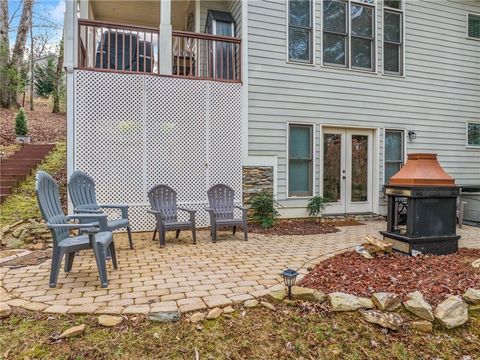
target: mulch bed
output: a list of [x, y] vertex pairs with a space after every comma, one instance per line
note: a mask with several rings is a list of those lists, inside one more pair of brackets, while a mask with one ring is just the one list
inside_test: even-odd
[[424, 256], [412, 257], [395, 253], [368, 260], [353, 251], [342, 253], [326, 260], [317, 265], [301, 282], [302, 286], [318, 289], [326, 293], [337, 292], [342, 292], [369, 297], [375, 292], [391, 292], [399, 294], [404, 297], [408, 292], [420, 291], [431, 304], [435, 305], [444, 300], [448, 294], [461, 295], [470, 287], [480, 289], [480, 269], [476, 269], [471, 266], [472, 262], [480, 257], [480, 249], [470, 249], [462, 248], [455, 254], [440, 256]]
[[320, 222], [316, 219], [282, 219], [277, 221], [273, 227], [269, 229], [263, 229], [259, 224], [255, 223], [249, 224], [249, 232], [270, 235], [306, 235], [323, 234], [334, 233], [340, 230], [336, 227], [363, 225], [363, 224], [353, 219], [337, 220], [321, 220]]
[[27, 266], [35, 266], [40, 264], [51, 258], [51, 251], [47, 250], [43, 251], [38, 251], [32, 252], [22, 256], [20, 256], [6, 262], [0, 264], [0, 266], [4, 267], [8, 267], [15, 268]]

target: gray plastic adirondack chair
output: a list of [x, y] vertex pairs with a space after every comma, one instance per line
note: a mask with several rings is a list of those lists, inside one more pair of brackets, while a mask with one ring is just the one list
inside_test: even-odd
[[[55, 181], [50, 175], [42, 171], [38, 171], [36, 177], [36, 193], [39, 207], [43, 217], [52, 233], [53, 241], [53, 251], [49, 286], [52, 288], [56, 286], [60, 267], [63, 256], [65, 255], [65, 272], [70, 272], [72, 268], [74, 258], [77, 251], [85, 249], [92, 249], [95, 257], [100, 277], [102, 287], [108, 287], [106, 263], [106, 257], [107, 249], [110, 252], [114, 269], [117, 269], [117, 265], [116, 256], [112, 233], [109, 231], [101, 231], [101, 229], [105, 229], [107, 220], [105, 214], [78, 214], [66, 216], [63, 211], [60, 202], [60, 198], [57, 185]], [[69, 236], [69, 229], [79, 229], [83, 231], [83, 234], [78, 236]], [[76, 220], [83, 221], [83, 223], [68, 223], [69, 220]]]
[[[233, 226], [233, 234], [235, 234], [237, 226], [242, 225], [244, 232], [244, 238], [246, 242], [248, 239], [247, 214], [247, 209], [243, 207], [234, 205], [234, 190], [229, 186], [222, 184], [218, 184], [211, 187], [207, 192], [209, 203], [209, 208], [204, 209], [209, 212], [211, 227], [212, 242], [216, 242], [217, 238], [217, 231], [218, 227]], [[242, 209], [242, 218], [234, 218], [234, 208]]]
[[121, 212], [121, 219], [107, 220], [107, 230], [112, 231], [124, 228], [127, 230], [130, 248], [133, 249], [133, 243], [128, 216], [128, 205], [97, 204], [94, 180], [87, 174], [76, 169], [72, 174], [68, 182], [68, 188], [71, 200], [73, 204], [75, 213], [103, 213], [101, 209], [119, 209]]
[[[176, 230], [176, 238], [178, 238], [181, 229], [191, 229], [193, 244], [196, 244], [196, 232], [195, 217], [196, 211], [190, 209], [177, 207], [177, 192], [167, 185], [159, 185], [154, 187], [148, 192], [148, 198], [152, 209], [147, 212], [154, 214], [156, 218], [157, 225], [154, 232], [153, 239], [154, 240], [158, 230], [159, 235], [160, 247], [165, 247], [165, 233], [169, 230]], [[178, 210], [184, 211], [189, 213], [190, 217], [189, 221], [178, 221]]]

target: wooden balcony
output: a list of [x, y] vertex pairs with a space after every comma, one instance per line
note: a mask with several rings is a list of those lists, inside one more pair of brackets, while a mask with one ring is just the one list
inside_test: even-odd
[[[106, 71], [124, 73], [154, 74], [161, 75], [158, 60], [161, 47], [159, 43], [159, 29], [155, 28], [79, 19], [78, 25], [78, 68], [97, 71]], [[202, 79], [231, 82], [241, 82], [241, 40], [237, 38], [198, 33], [179, 31], [172, 31], [172, 67], [171, 76], [196, 79]]]

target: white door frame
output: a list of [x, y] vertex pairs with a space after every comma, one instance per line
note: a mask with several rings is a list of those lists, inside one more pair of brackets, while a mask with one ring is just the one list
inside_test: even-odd
[[[331, 133], [337, 131], [342, 132], [344, 138], [341, 140], [346, 144], [348, 143], [347, 139], [348, 131], [360, 134], [370, 134], [369, 139], [369, 156], [371, 160], [369, 163], [369, 176], [368, 180], [369, 186], [369, 196], [368, 200], [371, 205], [367, 211], [361, 209], [353, 203], [353, 206], [347, 207], [346, 201], [348, 199], [346, 195], [344, 201], [338, 204], [332, 204], [326, 208], [325, 213], [328, 214], [358, 213], [370, 212], [379, 213], [379, 183], [380, 171], [379, 167], [380, 149], [380, 128], [352, 126], [321, 124], [320, 127], [320, 155], [319, 194], [323, 195], [323, 143], [324, 133]], [[348, 145], [342, 145], [344, 153], [342, 159], [348, 158], [347, 151], [351, 151]], [[351, 187], [347, 182], [342, 180], [342, 193], [346, 194], [347, 186]], [[342, 169], [348, 170], [348, 164], [342, 160]], [[347, 174], [344, 175], [349, 179]]]

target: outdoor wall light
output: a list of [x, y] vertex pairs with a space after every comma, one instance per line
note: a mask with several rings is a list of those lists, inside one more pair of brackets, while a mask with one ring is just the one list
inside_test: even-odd
[[295, 285], [296, 279], [299, 274], [297, 271], [291, 269], [287, 269], [282, 272], [282, 276], [284, 280], [285, 286], [287, 286], [288, 290], [288, 297], [291, 301], [292, 297], [291, 288]]
[[413, 130], [409, 130], [408, 133], [409, 140], [412, 141], [416, 139], [417, 135], [415, 131]]

